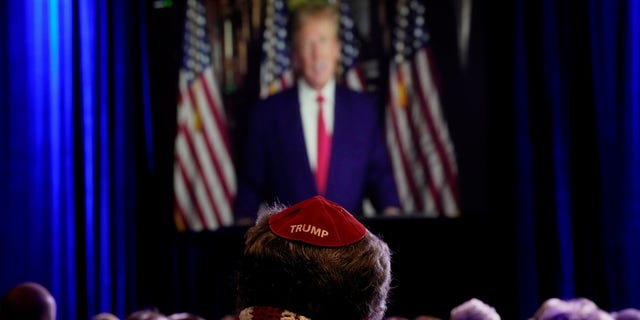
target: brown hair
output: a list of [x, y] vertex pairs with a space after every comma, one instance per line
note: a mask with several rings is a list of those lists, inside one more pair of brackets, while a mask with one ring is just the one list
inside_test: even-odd
[[244, 254], [238, 274], [237, 301], [238, 311], [251, 306], [270, 306], [289, 310], [315, 320], [330, 319], [365, 319], [375, 320], [382, 319], [386, 311], [391, 278], [391, 253], [387, 244], [381, 239], [367, 230], [366, 236], [360, 241], [347, 246], [334, 248], [314, 246], [281, 238], [272, 233], [268, 224], [268, 218], [283, 208], [274, 207], [258, 217], [257, 223], [247, 231]]

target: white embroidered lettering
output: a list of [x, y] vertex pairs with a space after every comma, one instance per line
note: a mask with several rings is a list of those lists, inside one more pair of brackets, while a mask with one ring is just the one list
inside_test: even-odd
[[328, 231], [318, 227], [311, 225], [303, 224], [299, 224], [297, 225], [290, 225], [290, 233], [296, 233], [300, 232], [309, 233], [313, 235], [317, 236], [321, 238], [325, 237], [329, 235]]

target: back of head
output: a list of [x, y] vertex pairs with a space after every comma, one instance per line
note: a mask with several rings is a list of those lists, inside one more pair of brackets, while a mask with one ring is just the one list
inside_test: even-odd
[[111, 313], [107, 312], [103, 312], [98, 314], [97, 314], [92, 317], [91, 320], [119, 320], [119, 318], [115, 315]]
[[174, 313], [169, 315], [168, 318], [170, 320], [206, 320], [200, 316], [199, 315], [187, 312], [181, 312], [179, 313]]
[[43, 286], [34, 282], [24, 282], [13, 287], [4, 295], [0, 304], [0, 320], [52, 320], [56, 319], [56, 303], [54, 298], [48, 290]]
[[126, 318], [126, 320], [168, 320], [168, 317], [162, 313], [155, 309], [143, 309], [132, 312]]
[[635, 308], [627, 308], [617, 311], [611, 313], [612, 317], [616, 320], [640, 320], [640, 310]]
[[[386, 309], [391, 277], [390, 250], [385, 242], [370, 232], [346, 210], [338, 205], [321, 197], [317, 196], [280, 211], [276, 207], [258, 217], [256, 225], [249, 229], [246, 235], [246, 245], [238, 280], [238, 309], [252, 313], [251, 318], [256, 319], [259, 312], [251, 307], [270, 306], [269, 312], [284, 310], [316, 320], [329, 319], [363, 319], [378, 320], [383, 318]], [[242, 311], [239, 318], [244, 319]]]
[[501, 318], [495, 308], [476, 298], [473, 298], [468, 300], [457, 306], [451, 310], [449, 320], [500, 320]]
[[544, 301], [530, 320], [550, 320], [559, 319], [592, 320], [613, 320], [612, 316], [598, 307], [594, 302], [586, 298], [579, 297], [565, 300], [557, 298], [551, 298]]

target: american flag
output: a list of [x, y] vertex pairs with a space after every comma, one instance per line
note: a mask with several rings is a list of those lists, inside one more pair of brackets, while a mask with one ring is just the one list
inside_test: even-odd
[[341, 67], [343, 72], [342, 77], [347, 86], [358, 91], [364, 91], [366, 82], [361, 66], [359, 63], [359, 46], [354, 31], [354, 21], [351, 12], [348, 0], [342, 0], [339, 5], [340, 21], [341, 53]]
[[425, 27], [425, 9], [420, 0], [398, 0], [396, 18], [393, 33], [393, 55], [390, 63], [389, 98], [386, 116], [386, 136], [399, 193], [404, 211], [422, 213], [428, 216], [439, 216], [456, 217], [460, 215], [459, 198], [457, 184], [457, 167], [453, 145], [450, 139], [446, 122], [442, 113], [438, 86], [434, 64], [428, 44], [429, 37]]
[[291, 86], [295, 83], [289, 55], [289, 50], [287, 32], [287, 8], [285, 0], [268, 0], [265, 5], [264, 31], [263, 35], [262, 54], [262, 59], [260, 69], [260, 97], [264, 98]]
[[174, 175], [175, 221], [179, 231], [189, 230], [193, 231], [210, 230], [233, 224], [232, 205], [236, 190], [236, 184], [225, 112], [212, 66], [211, 49], [207, 30], [206, 9], [202, 0], [187, 0], [183, 46], [183, 62], [179, 75], [179, 99], [177, 109], [177, 133], [175, 143]]

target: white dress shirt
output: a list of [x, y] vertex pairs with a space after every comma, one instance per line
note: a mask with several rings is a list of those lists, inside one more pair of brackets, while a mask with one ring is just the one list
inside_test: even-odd
[[333, 133], [335, 98], [335, 79], [331, 79], [319, 92], [309, 86], [302, 78], [298, 82], [298, 92], [302, 124], [307, 153], [311, 168], [314, 172], [317, 167], [317, 143], [318, 121], [318, 110], [319, 106], [316, 99], [320, 92], [324, 99], [323, 104], [323, 113], [325, 124], [330, 135]]

